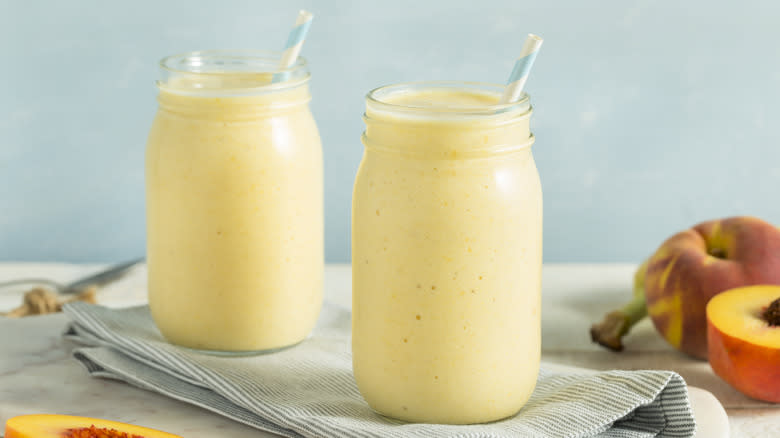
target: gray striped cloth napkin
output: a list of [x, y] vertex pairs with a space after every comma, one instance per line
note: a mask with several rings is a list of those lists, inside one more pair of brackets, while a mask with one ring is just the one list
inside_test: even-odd
[[71, 319], [64, 336], [85, 346], [74, 350], [74, 357], [84, 365], [92, 376], [122, 380], [132, 385], [201, 407], [254, 427], [288, 437], [453, 437], [476, 438], [533, 437], [609, 437], [632, 438], [693, 436], [695, 426], [685, 383], [679, 375], [670, 371], [617, 371], [577, 374], [555, 374], [543, 368], [532, 397], [520, 413], [508, 419], [488, 424], [460, 426], [406, 423], [385, 418], [372, 411], [359, 394], [352, 375], [349, 341], [350, 315], [346, 310], [328, 305], [324, 307], [317, 327], [311, 337], [295, 347], [271, 354], [251, 357], [228, 358], [201, 354], [170, 345], [158, 334], [146, 306], [116, 310], [78, 302], [66, 305], [64, 311]]

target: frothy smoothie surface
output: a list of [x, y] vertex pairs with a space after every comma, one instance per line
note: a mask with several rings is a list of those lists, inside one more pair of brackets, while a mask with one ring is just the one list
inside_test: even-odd
[[413, 92], [404, 92], [392, 93], [380, 98], [382, 102], [389, 104], [401, 106], [423, 108], [430, 110], [459, 110], [478, 109], [498, 104], [500, 95], [486, 92], [464, 91], [453, 89], [437, 89], [435, 90], [429, 90]]

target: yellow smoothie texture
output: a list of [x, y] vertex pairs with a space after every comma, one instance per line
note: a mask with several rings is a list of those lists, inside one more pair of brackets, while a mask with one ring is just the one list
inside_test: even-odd
[[308, 74], [304, 80], [279, 86], [269, 85], [270, 74], [217, 72], [210, 74], [180, 74], [160, 84], [159, 109], [150, 133], [146, 153], [147, 249], [150, 309], [156, 325], [169, 342], [196, 349], [231, 352], [263, 351], [291, 345], [303, 340], [313, 327], [321, 307], [323, 259], [323, 215], [322, 152], [318, 131], [309, 109]]
[[488, 422], [514, 415], [530, 397], [536, 382], [540, 357], [540, 304], [542, 241], [542, 201], [540, 181], [531, 152], [533, 140], [529, 130], [530, 106], [526, 100], [516, 105], [498, 105], [500, 87], [426, 83], [386, 87], [375, 91], [367, 98], [365, 152], [355, 183], [353, 202], [353, 364], [357, 386], [371, 407], [382, 414], [409, 421], [459, 424]]

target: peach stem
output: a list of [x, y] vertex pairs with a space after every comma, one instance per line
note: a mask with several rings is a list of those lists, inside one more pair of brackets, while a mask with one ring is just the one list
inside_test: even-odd
[[645, 299], [645, 292], [643, 287], [635, 287], [633, 300], [620, 309], [606, 314], [602, 322], [593, 325], [590, 330], [592, 340], [609, 349], [615, 351], [623, 351], [622, 339], [630, 330], [635, 324], [647, 316], [647, 309]]

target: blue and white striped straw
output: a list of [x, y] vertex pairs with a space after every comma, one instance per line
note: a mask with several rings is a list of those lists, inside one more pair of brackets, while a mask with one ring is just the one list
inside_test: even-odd
[[521, 53], [515, 64], [512, 72], [507, 82], [507, 85], [500, 101], [502, 103], [510, 103], [516, 101], [521, 95], [531, 69], [543, 41], [541, 37], [533, 34], [529, 34], [523, 45]]
[[[287, 69], [293, 66], [297, 60], [304, 42], [313, 18], [313, 14], [304, 10], [300, 10], [295, 25], [289, 34], [281, 60], [279, 65], [280, 69]], [[289, 72], [275, 73], [271, 82], [281, 82], [287, 80], [289, 76]]]

